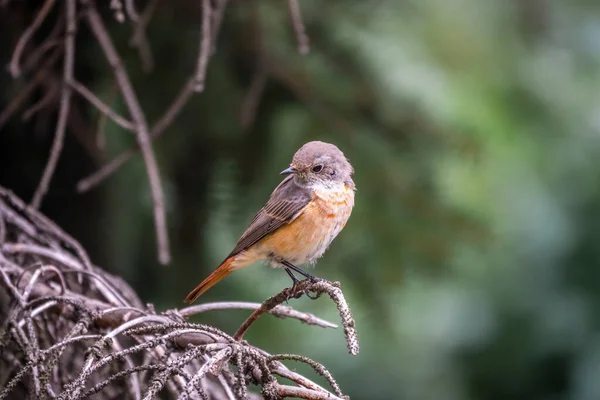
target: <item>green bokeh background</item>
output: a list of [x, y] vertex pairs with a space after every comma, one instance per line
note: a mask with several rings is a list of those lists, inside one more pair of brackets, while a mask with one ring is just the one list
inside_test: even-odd
[[[347, 353], [341, 329], [327, 330], [265, 316], [246, 334], [249, 342], [268, 351], [304, 354], [326, 365], [352, 399], [499, 399], [600, 399], [600, 3], [593, 1], [511, 0], [300, 1], [312, 52], [299, 56], [284, 1], [231, 1], [215, 53], [210, 61], [205, 92], [195, 97], [155, 146], [167, 199], [173, 261], [167, 268], [157, 264], [151, 204], [143, 162], [139, 155], [85, 199], [95, 199], [94, 221], [80, 238], [103, 265], [127, 279], [145, 300], [160, 309], [179, 307], [187, 292], [218, 265], [268, 197], [297, 148], [309, 140], [331, 141], [344, 151], [355, 167], [356, 207], [347, 226], [315, 268], [316, 276], [340, 281], [357, 321], [361, 350], [356, 358]], [[138, 55], [126, 46], [131, 30], [107, 17], [150, 121], [155, 121], [193, 71], [199, 40], [200, 2], [162, 2], [147, 31], [157, 64], [150, 75], [143, 72]], [[232, 300], [260, 302], [290, 284], [287, 274], [258, 264], [232, 274], [202, 297], [201, 302]], [[102, 98], [109, 98], [113, 80], [96, 45], [82, 26], [78, 55], [87, 84]], [[267, 70], [267, 83], [252, 126], [245, 128], [239, 124], [240, 107], [255, 72], [262, 65]], [[194, 320], [234, 332], [248, 312], [222, 311], [198, 315]], [[134, 144], [134, 138], [112, 123], [106, 124], [106, 160]], [[292, 301], [293, 307], [338, 322], [337, 310], [328, 299]], [[76, 235], [85, 223], [69, 221], [65, 204], [51, 208]], [[49, 205], [61, 190], [74, 190], [62, 173], [48, 195]], [[90, 122], [97, 121], [97, 112], [86, 106]], [[127, 110], [119, 100], [112, 103], [125, 115]], [[41, 174], [45, 154], [33, 174]], [[312, 372], [298, 365], [298, 370], [312, 377]]]

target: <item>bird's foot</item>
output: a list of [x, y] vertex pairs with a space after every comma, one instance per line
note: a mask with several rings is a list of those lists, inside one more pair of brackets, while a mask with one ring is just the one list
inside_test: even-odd
[[311, 295], [311, 290], [307, 288], [300, 290], [298, 289], [298, 285], [302, 282], [306, 281], [310, 281], [311, 283], [318, 282], [322, 280], [322, 278], [318, 278], [313, 276], [311, 276], [303, 280], [294, 279], [293, 284], [289, 291], [286, 299], [286, 303], [289, 303], [289, 299], [293, 298], [298, 299], [304, 294], [309, 298], [313, 300], [317, 299], [319, 296], [319, 294]]
[[309, 294], [310, 292], [309, 290], [305, 289], [303, 292], [307, 297], [313, 300], [316, 300], [319, 296], [319, 294], [314, 294], [316, 295], [312, 296]]
[[288, 292], [286, 299], [286, 303], [288, 303], [291, 298], [299, 299], [302, 295], [302, 294], [306, 292], [306, 290], [298, 290], [298, 285], [301, 281], [294, 277], [292, 286]]
[[[298, 299], [304, 294], [309, 298], [314, 300], [320, 297], [318, 293], [313, 296], [310, 295], [310, 290], [308, 289], [298, 290], [298, 285], [301, 282], [308, 281], [314, 283], [324, 280], [322, 278], [318, 278], [303, 271], [290, 264], [285, 264], [283, 265], [288, 265], [285, 269], [288, 274], [292, 280], [293, 284], [287, 294], [286, 303], [289, 303], [289, 299], [293, 298]], [[292, 273], [291, 268], [302, 274], [305, 278], [304, 280], [300, 280]]]

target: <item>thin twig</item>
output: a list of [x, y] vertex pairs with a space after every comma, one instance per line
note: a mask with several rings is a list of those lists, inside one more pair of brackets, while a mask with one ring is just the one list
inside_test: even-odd
[[[194, 93], [194, 84], [195, 78], [193, 77], [186, 82], [177, 96], [165, 112], [152, 128], [150, 134], [153, 140], [162, 135], [166, 129], [175, 119], [182, 110]], [[134, 148], [130, 149], [123, 152], [114, 158], [94, 173], [78, 182], [77, 189], [80, 193], [84, 193], [96, 186], [119, 169], [127, 161], [140, 150], [139, 144]]]
[[43, 80], [59, 57], [59, 52], [54, 52], [49, 56], [47, 61], [40, 68], [36, 73], [33, 78], [29, 81], [25, 87], [20, 89], [10, 102], [0, 113], [0, 130], [12, 116], [23, 104], [29, 97], [33, 91]]
[[146, 35], [146, 29], [160, 0], [150, 0], [137, 21], [134, 27], [134, 31], [129, 42], [130, 46], [137, 48], [141, 59], [144, 72], [148, 73], [152, 71], [154, 67], [154, 62], [151, 48]]
[[139, 19], [139, 15], [136, 10], [135, 7], [134, 0], [125, 0], [125, 8], [127, 15], [133, 22], [137, 22]]
[[48, 71], [45, 69], [41, 69], [34, 78], [30, 80], [24, 88], [20, 88], [18, 92], [11, 100], [8, 104], [0, 113], [0, 130], [12, 116], [23, 104], [29, 97], [33, 93], [34, 89], [38, 86]]
[[57, 36], [62, 32], [65, 19], [63, 14], [59, 14], [56, 19], [56, 21], [52, 30], [45, 40], [36, 48], [29, 53], [21, 68], [21, 74], [32, 70], [43, 57], [47, 51], [57, 46], [62, 46], [64, 43], [64, 39]]
[[194, 90], [201, 93], [204, 89], [205, 80], [208, 63], [209, 58], [210, 58], [212, 42], [211, 35], [211, 5], [210, 0], [202, 0], [202, 12], [201, 35], [200, 46], [196, 70], [195, 77], [195, 83]]
[[69, 85], [79, 94], [91, 103], [95, 107], [104, 115], [108, 117], [117, 124], [123, 128], [130, 131], [135, 131], [136, 127], [132, 122], [121, 116], [110, 107], [104, 103], [88, 89], [82, 84], [75, 80], [66, 83]]
[[[193, 315], [208, 311], [237, 309], [252, 310], [256, 310], [261, 307], [261, 303], [243, 302], [215, 302], [189, 306], [178, 311], [180, 315], [187, 318]], [[337, 325], [325, 320], [319, 318], [309, 313], [299, 312], [288, 306], [279, 305], [266, 312], [280, 318], [293, 318], [310, 325], [333, 328], [337, 328]]]
[[331, 373], [321, 364], [307, 357], [293, 354], [279, 354], [269, 357], [267, 360], [268, 363], [273, 361], [290, 360], [304, 363], [312, 367], [315, 372], [319, 375], [326, 379], [334, 391], [337, 396], [344, 396], [338, 384]]
[[134, 46], [138, 45], [143, 36], [145, 36], [145, 31], [149, 23], [158, 4], [159, 0], [149, 0], [149, 1], [145, 8], [140, 17], [136, 22], [132, 36], [130, 40], [130, 45]]
[[45, 92], [41, 99], [23, 112], [22, 118], [23, 122], [28, 120], [39, 111], [47, 106], [51, 103], [56, 99], [59, 92], [59, 85], [55, 81], [51, 81], [47, 83], [48, 87]]
[[309, 400], [344, 400], [346, 399], [333, 395], [328, 392], [326, 393], [296, 386], [285, 385], [277, 384], [276, 386], [277, 394], [282, 398], [288, 397]]
[[116, 21], [120, 23], [124, 23], [125, 21], [125, 15], [123, 11], [123, 7], [122, 0], [111, 0], [110, 3], [110, 8], [113, 12], [114, 17]]
[[[185, 83], [175, 99], [164, 113], [154, 125], [149, 135], [154, 139], [162, 135], [167, 128], [171, 125], [195, 92], [197, 87], [197, 74], [195, 74]], [[140, 150], [139, 144], [135, 148], [129, 149], [118, 155], [94, 173], [83, 179], [78, 182], [77, 187], [78, 192], [82, 193], [86, 192], [99, 184], [115, 172], [133, 156]], [[221, 19], [228, 0], [219, 0], [219, 3], [213, 14], [218, 13], [213, 17], [212, 26], [212, 32], [209, 32], [209, 36], [213, 38], [212, 43], [214, 43], [221, 25]], [[206, 58], [207, 63], [210, 54], [206, 55], [200, 50], [199, 60]], [[204, 34], [201, 39], [201, 50], [206, 48], [206, 42], [203, 48], [202, 42], [208, 40]], [[203, 28], [211, 28], [211, 22], [203, 23]], [[203, 21], [205, 16], [211, 14], [203, 12]], [[201, 71], [198, 63], [196, 72]], [[210, 3], [206, 6], [210, 9]], [[135, 40], [135, 34], [132, 40]], [[205, 10], [204, 6], [203, 2], [203, 10]]]
[[175, 99], [167, 109], [165, 112], [154, 125], [151, 131], [151, 135], [153, 139], [161, 135], [165, 131], [168, 126], [170, 126], [188, 102], [194, 93], [194, 78], [192, 77], [185, 83]]
[[9, 70], [14, 79], [19, 76], [21, 72], [20, 63], [21, 57], [24, 50], [32, 35], [36, 32], [51, 10], [56, 0], [46, 0], [32, 23], [20, 37], [17, 43], [9, 66]]
[[274, 375], [277, 375], [287, 379], [301, 386], [308, 388], [312, 390], [328, 393], [326, 389], [305, 377], [301, 375], [296, 372], [289, 369], [281, 362], [276, 361], [271, 363], [271, 370]]
[[163, 192], [157, 164], [152, 148], [145, 116], [119, 56], [92, 1], [88, 5], [87, 20], [94, 35], [100, 44], [107, 59], [112, 68], [132, 118], [136, 126], [136, 138], [144, 159], [152, 197], [157, 242], [158, 260], [163, 265], [170, 263], [170, 249], [166, 221]]
[[212, 357], [209, 361], [205, 362], [192, 379], [187, 383], [185, 390], [179, 398], [183, 400], [187, 400], [190, 396], [193, 389], [197, 388], [197, 386], [201, 379], [208, 373], [213, 373], [213, 367], [218, 364], [229, 359], [232, 355], [232, 348], [228, 346], [220, 351]]
[[302, 19], [300, 8], [298, 0], [288, 0], [288, 8], [292, 24], [296, 37], [298, 45], [298, 52], [303, 55], [308, 53], [310, 51], [309, 38], [306, 32], [305, 26]]
[[[47, 191], [57, 165], [62, 150], [71, 100], [71, 88], [67, 85], [63, 84], [61, 96], [58, 120], [54, 139], [48, 161], [45, 168], [40, 182], [34, 194], [31, 204], [32, 208], [36, 209], [40, 207], [43, 198]], [[66, 20], [65, 45], [65, 52], [63, 74], [63, 81], [68, 82], [73, 78], [75, 57], [75, 38], [77, 26], [76, 13], [76, 4], [75, 0], [68, 0], [66, 3]]]
[[240, 125], [244, 128], [248, 128], [253, 125], [256, 115], [268, 78], [267, 71], [262, 67], [260, 67], [256, 70], [249, 88], [243, 100], [240, 112]]

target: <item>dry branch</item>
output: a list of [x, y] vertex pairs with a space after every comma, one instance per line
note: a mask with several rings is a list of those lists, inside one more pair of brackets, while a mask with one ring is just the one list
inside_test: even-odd
[[154, 61], [150, 45], [146, 36], [146, 29], [153, 15], [159, 0], [149, 0], [145, 8], [140, 17], [136, 22], [133, 33], [130, 40], [130, 46], [137, 48], [141, 59], [144, 72], [149, 73], [154, 69]]
[[288, 0], [288, 8], [292, 24], [296, 37], [298, 45], [298, 52], [301, 54], [306, 54], [310, 51], [309, 38], [306, 31], [302, 18], [299, 5], [298, 0]]
[[48, 15], [52, 8], [56, 0], [46, 0], [32, 23], [20, 37], [14, 49], [12, 59], [9, 66], [9, 71], [14, 78], [19, 77], [21, 73], [20, 60], [27, 44], [33, 35], [41, 25]]
[[[125, 282], [88, 263], [87, 258], [80, 246], [33, 208], [28, 206], [10, 192], [0, 187], [0, 321], [4, 321], [0, 328], [0, 398], [55, 398], [59, 400], [129, 398], [160, 399], [179, 398], [242, 399], [259, 398], [256, 387], [265, 400], [292, 397], [307, 399], [345, 399], [335, 380], [323, 365], [303, 356], [287, 354], [272, 355], [211, 326], [187, 322], [185, 317], [210, 310], [247, 309], [269, 310], [276, 316], [293, 318], [323, 326], [333, 325], [308, 314], [298, 312], [287, 306], [276, 306], [271, 298], [267, 306], [254, 303], [211, 303], [157, 313], [151, 305], [145, 307]], [[331, 387], [331, 392], [282, 365], [285, 360], [305, 363], [326, 379]], [[304, 281], [298, 289], [330, 294], [339, 301], [338, 287], [323, 281]], [[285, 378], [297, 386], [280, 383], [277, 377]]]
[[91, 103], [95, 107], [104, 115], [108, 117], [114, 122], [123, 128], [130, 131], [135, 131], [135, 125], [131, 122], [117, 113], [110, 107], [102, 102], [99, 98], [82, 84], [72, 79], [72, 81], [65, 82], [72, 87], [75, 91]]
[[211, 36], [212, 32], [211, 25], [212, 8], [210, 0], [202, 0], [202, 15], [201, 34], [200, 47], [196, 70], [195, 76], [194, 89], [197, 92], [201, 92], [204, 90], [205, 80], [208, 63], [211, 53], [212, 41]]
[[[63, 85], [61, 93], [59, 113], [54, 140], [51, 149], [50, 155], [39, 184], [34, 194], [31, 204], [33, 208], [39, 208], [43, 198], [48, 189], [62, 150], [69, 112], [71, 97], [71, 88], [67, 85]], [[67, 0], [65, 7], [66, 17], [65, 48], [65, 52], [63, 72], [63, 78], [65, 82], [69, 82], [73, 78], [75, 58], [75, 36], [77, 27], [76, 12], [76, 0]]]
[[141, 150], [146, 167], [154, 210], [154, 215], [157, 241], [158, 259], [163, 264], [168, 264], [170, 260], [170, 251], [166, 220], [166, 215], [164, 203], [164, 195], [156, 161], [149, 136], [148, 128], [145, 116], [129, 78], [125, 69], [100, 16], [96, 10], [94, 2], [89, 2], [86, 16], [91, 29], [98, 41], [112, 69], [126, 104], [136, 127], [136, 136], [138, 144]]
[[[44, 109], [54, 110], [53, 99], [60, 95], [58, 115], [54, 138], [49, 157], [31, 204], [35, 208], [39, 208], [48, 190], [62, 151], [67, 125], [76, 126], [77, 108], [69, 110], [73, 90], [85, 98], [100, 112], [125, 129], [135, 131], [137, 146], [119, 155], [92, 175], [80, 181], [76, 188], [81, 192], [88, 190], [102, 181], [117, 170], [138, 151], [142, 153], [152, 199], [158, 258], [161, 263], [166, 264], [170, 261], [170, 250], [164, 196], [158, 165], [152, 147], [152, 140], [165, 132], [195, 93], [203, 90], [210, 59], [215, 50], [228, 0], [201, 0], [201, 28], [197, 61], [193, 71], [174, 100], [150, 130], [143, 109], [111, 36], [96, 6], [109, 7], [119, 22], [131, 21], [134, 30], [130, 43], [139, 50], [145, 70], [150, 72], [153, 62], [146, 32], [159, 0], [148, 0], [140, 16], [134, 0], [112, 0], [108, 2], [100, 2], [93, 0], [67, 0], [63, 2], [45, 0], [30, 24], [26, 27], [15, 45], [9, 68], [11, 75], [15, 78], [37, 66], [49, 49], [57, 51], [47, 58], [54, 60], [63, 55], [62, 79], [57, 79], [54, 73], [47, 73], [52, 67], [52, 63], [47, 62], [0, 114], [0, 127], [6, 123], [38, 87], [46, 88], [38, 103], [29, 106], [23, 117], [28, 118]], [[95, 41], [98, 43], [115, 78], [118, 89], [127, 107], [129, 115], [124, 117], [100, 100], [82, 84], [77, 81], [75, 75], [75, 38], [78, 18], [87, 21]], [[244, 126], [251, 126], [270, 71], [260, 69], [255, 77], [245, 100], [241, 115], [241, 121]], [[292, 26], [296, 34], [300, 53], [308, 52], [309, 43], [297, 0], [288, 0], [288, 6]], [[49, 17], [56, 3], [66, 12], [56, 15], [52, 32], [36, 46], [34, 35]], [[64, 29], [64, 39], [58, 37]]]
[[[174, 120], [188, 102], [194, 93], [194, 85], [195, 79], [193, 76], [185, 83], [175, 99], [156, 123], [150, 133], [152, 139], [159, 137]], [[141, 150], [139, 146], [125, 151], [114, 158], [93, 174], [81, 180], [77, 185], [77, 190], [82, 193], [86, 192], [96, 186], [119, 169], [123, 165], [134, 155]]]
[[321, 279], [315, 278], [301, 281], [293, 288], [287, 288], [276, 295], [268, 299], [257, 309], [251, 314], [234, 335], [235, 340], [241, 341], [244, 335], [253, 323], [263, 314], [269, 312], [279, 305], [291, 298], [296, 298], [300, 295], [311, 292], [316, 294], [315, 299], [319, 297], [324, 293], [328, 294], [337, 307], [340, 315], [349, 352], [353, 355], [357, 355], [359, 351], [359, 345], [355, 327], [355, 322], [349, 307], [342, 293], [339, 282], [331, 282]]

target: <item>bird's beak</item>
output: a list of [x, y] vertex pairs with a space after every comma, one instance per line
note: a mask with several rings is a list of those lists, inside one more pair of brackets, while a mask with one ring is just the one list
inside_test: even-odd
[[295, 168], [292, 166], [290, 166], [290, 167], [280, 172], [280, 175], [288, 175], [293, 173], [296, 172], [296, 168]]

